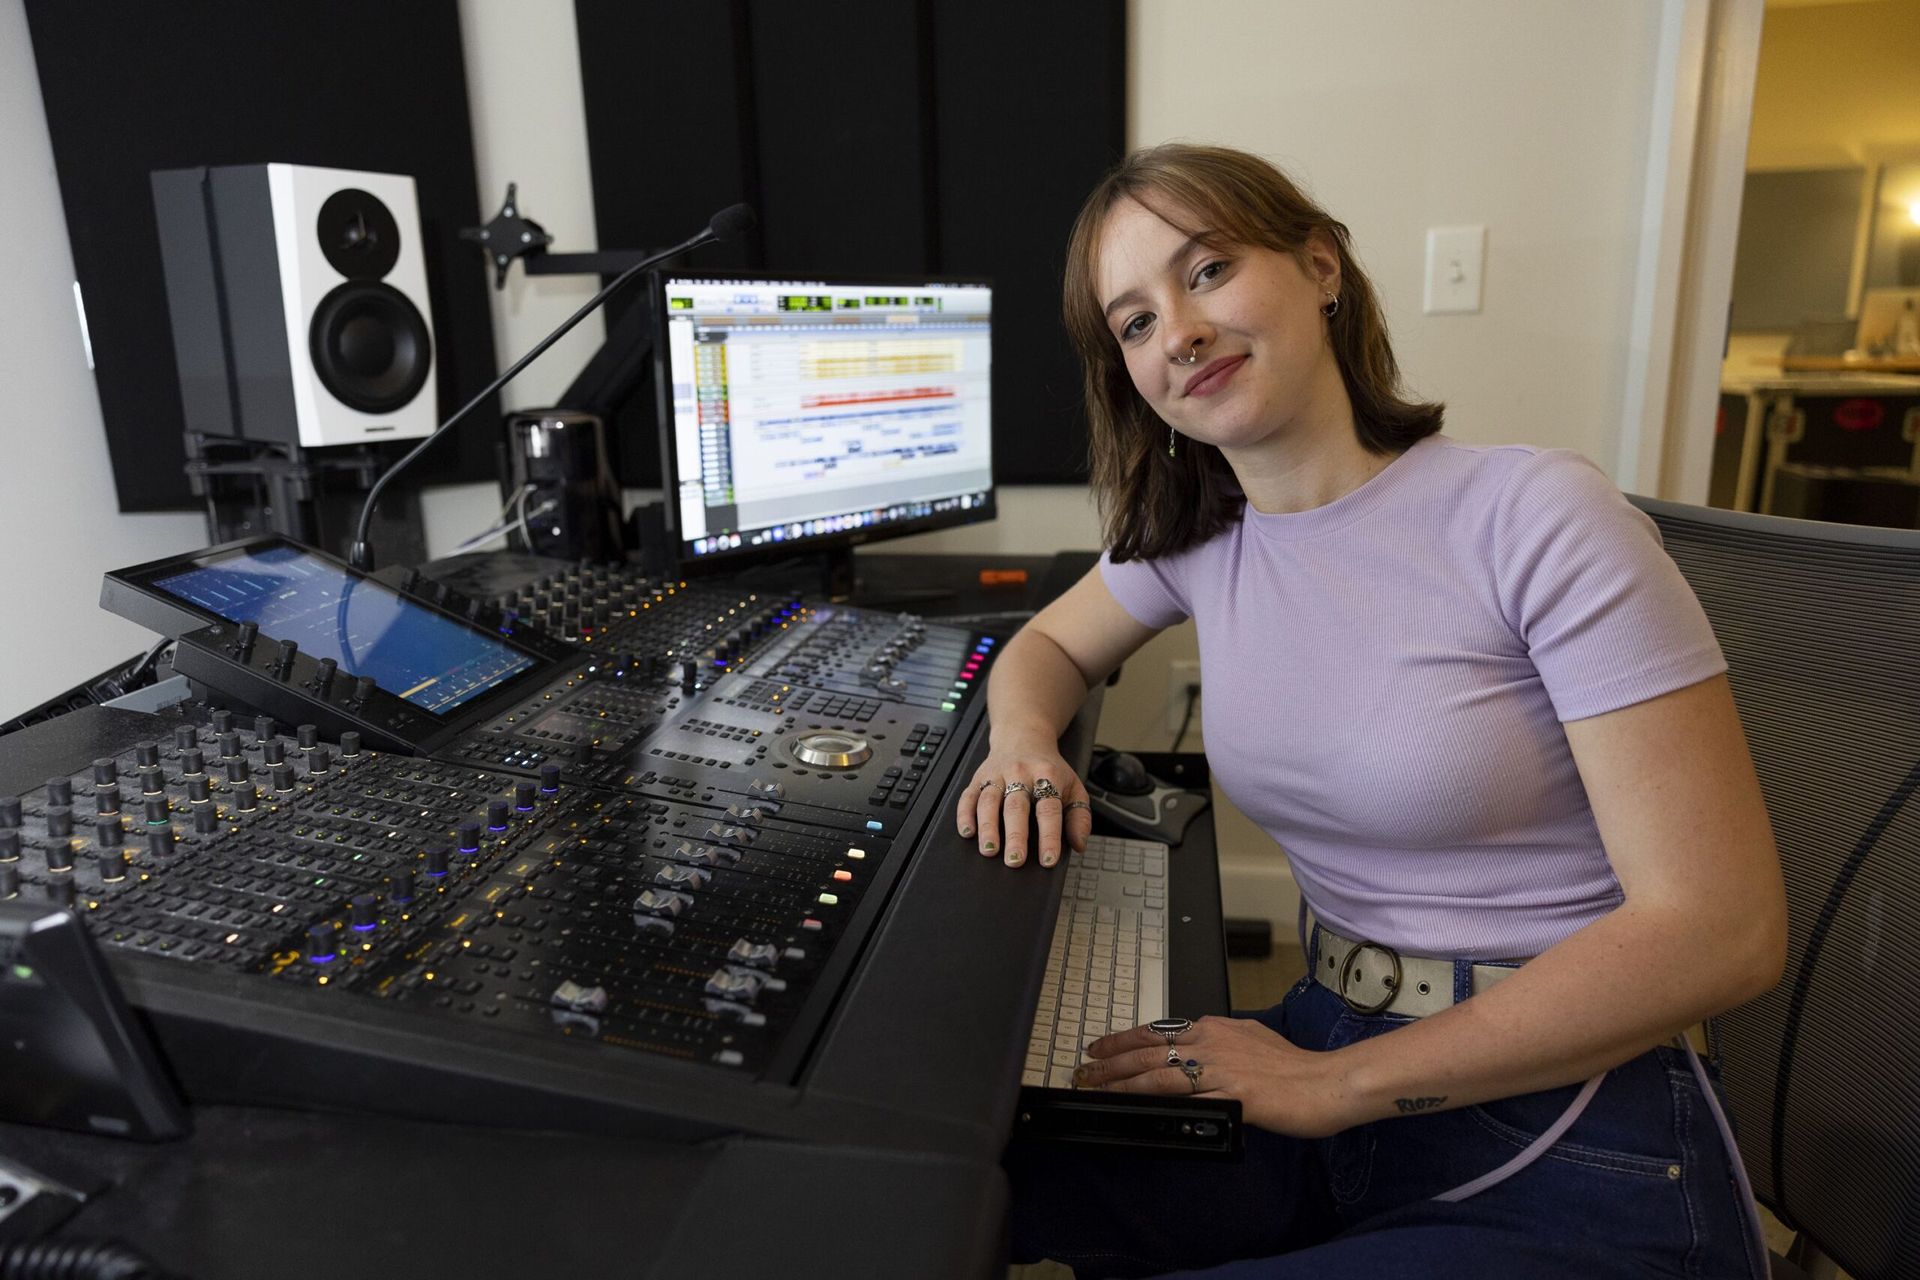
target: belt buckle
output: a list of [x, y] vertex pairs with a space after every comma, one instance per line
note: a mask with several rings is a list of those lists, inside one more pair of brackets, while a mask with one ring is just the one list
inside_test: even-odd
[[[1401, 959], [1396, 950], [1389, 946], [1363, 940], [1354, 944], [1347, 953], [1342, 962], [1337, 993], [1348, 1008], [1354, 1013], [1365, 1016], [1383, 1012], [1398, 996], [1403, 975]], [[1367, 1005], [1356, 1002], [1348, 993], [1348, 980], [1355, 960], [1361, 951], [1369, 949], [1382, 952], [1390, 959], [1392, 966], [1391, 976], [1385, 980], [1388, 989], [1385, 997], [1376, 1003]]]

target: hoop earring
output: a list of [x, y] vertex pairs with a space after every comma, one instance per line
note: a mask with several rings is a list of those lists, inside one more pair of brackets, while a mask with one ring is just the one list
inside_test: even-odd
[[1338, 296], [1330, 292], [1326, 294], [1329, 300], [1321, 309], [1322, 315], [1330, 320], [1336, 316], [1340, 308], [1340, 300]]
[[1175, 448], [1176, 434], [1174, 430], [1170, 425], [1167, 452], [1169, 458], [1177, 457]]

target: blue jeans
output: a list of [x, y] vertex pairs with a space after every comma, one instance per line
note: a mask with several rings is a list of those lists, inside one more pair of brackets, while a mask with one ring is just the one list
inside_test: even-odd
[[[1485, 1280], [1575, 1277], [1700, 1277], [1760, 1280], [1728, 1155], [1685, 1054], [1663, 1046], [1612, 1070], [1574, 1126], [1553, 1147], [1511, 1178], [1459, 1203], [1432, 1199], [1508, 1161], [1568, 1108], [1578, 1085], [1463, 1108], [1383, 1120], [1310, 1142], [1248, 1128], [1244, 1161], [1231, 1165], [1031, 1143], [1009, 1150], [1014, 1261], [1051, 1258], [1073, 1267], [1079, 1280], [1169, 1274], [1326, 1280]], [[1403, 1027], [1405, 1017], [1355, 1015], [1332, 991], [1305, 979], [1275, 1008], [1252, 1015], [1303, 1049], [1330, 1050]]]

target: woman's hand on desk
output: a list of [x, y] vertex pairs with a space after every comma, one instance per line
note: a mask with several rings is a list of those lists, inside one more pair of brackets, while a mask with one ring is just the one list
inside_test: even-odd
[[1098, 1039], [1088, 1048], [1089, 1060], [1075, 1071], [1075, 1087], [1123, 1092], [1238, 1099], [1245, 1122], [1272, 1132], [1300, 1138], [1328, 1138], [1362, 1119], [1352, 1114], [1335, 1052], [1304, 1051], [1255, 1019], [1210, 1016], [1198, 1019], [1172, 1046], [1181, 1064], [1191, 1060], [1199, 1067], [1198, 1081], [1190, 1081], [1183, 1065], [1169, 1064], [1169, 1046], [1164, 1036], [1143, 1026]]
[[[1083, 851], [1092, 825], [1087, 792], [1079, 777], [1050, 744], [1044, 747], [1004, 746], [996, 743], [987, 760], [976, 770], [965, 793], [959, 799], [956, 816], [959, 835], [976, 840], [982, 856], [1002, 855], [1007, 867], [1021, 866], [1028, 857], [1031, 826], [1038, 826], [1038, 853], [1041, 866], [1055, 866], [1061, 857], [1063, 840], [1076, 852]], [[1008, 790], [1009, 783], [1020, 783], [1020, 789]]]

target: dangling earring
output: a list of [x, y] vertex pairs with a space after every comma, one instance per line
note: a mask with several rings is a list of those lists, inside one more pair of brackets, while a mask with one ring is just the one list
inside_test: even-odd
[[1326, 292], [1328, 301], [1321, 309], [1323, 316], [1330, 319], [1336, 316], [1340, 307], [1340, 298], [1332, 292]]
[[1170, 425], [1167, 453], [1170, 458], [1176, 457], [1176, 451], [1175, 447], [1176, 433]]

